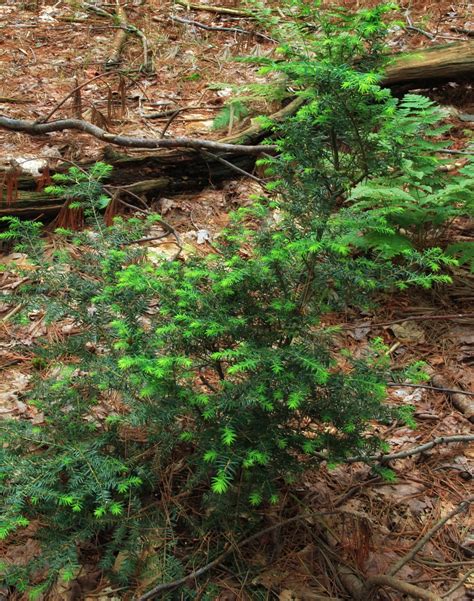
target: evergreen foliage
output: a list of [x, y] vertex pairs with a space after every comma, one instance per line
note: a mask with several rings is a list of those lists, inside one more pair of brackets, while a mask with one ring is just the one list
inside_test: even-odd
[[247, 116], [249, 112], [245, 104], [239, 100], [235, 100], [225, 105], [215, 118], [213, 122], [213, 129], [223, 129], [241, 120]]
[[[47, 324], [69, 319], [75, 329], [57, 340], [43, 339], [35, 347], [36, 376], [26, 400], [44, 413], [44, 424], [36, 426], [24, 421], [3, 421], [0, 427], [5, 444], [0, 448], [2, 509], [1, 532], [4, 538], [30, 523], [36, 527], [44, 552], [28, 566], [6, 567], [5, 582], [35, 594], [47, 588], [56, 578], [71, 579], [81, 562], [82, 549], [93, 542], [102, 568], [124, 583], [141, 571], [150, 528], [166, 533], [162, 539], [174, 541], [168, 513], [163, 509], [166, 465], [186, 460], [192, 472], [184, 485], [214, 512], [213, 527], [230, 525], [229, 506], [249, 507], [278, 502], [279, 489], [305, 468], [322, 460], [341, 461], [349, 454], [368, 455], [381, 446], [370, 425], [390, 414], [383, 402], [389, 366], [384, 345], [377, 339], [361, 357], [339, 349], [335, 341], [337, 330], [324, 325], [325, 314], [350, 306], [369, 307], [378, 292], [449, 282], [441, 268], [454, 262], [437, 247], [421, 248], [397, 242], [407, 203], [417, 203], [405, 178], [435, 176], [435, 162], [429, 132], [438, 120], [435, 107], [416, 97], [399, 103], [378, 85], [383, 58], [384, 7], [349, 18], [344, 12], [330, 17], [310, 52], [302, 51], [291, 35], [306, 28], [297, 19], [282, 53], [287, 59], [265, 64], [268, 71], [282, 73], [307, 100], [306, 105], [280, 129], [279, 157], [262, 160], [273, 178], [267, 194], [233, 215], [231, 224], [220, 238], [216, 254], [152, 264], [137, 241], [154, 220], [117, 219], [111, 228], [104, 225], [99, 211], [108, 202], [100, 184], [111, 168], [98, 163], [88, 175], [75, 168], [55, 182], [84, 208], [91, 228], [79, 234], [62, 230], [63, 243], [52, 255], [46, 251], [38, 224], [11, 219], [1, 238], [13, 238], [32, 261], [27, 281], [14, 292], [15, 302], [23, 302], [23, 314], [41, 309]], [[184, 571], [167, 543], [162, 544], [157, 577], [170, 580]], [[460, 193], [439, 182], [436, 203]], [[107, 419], [99, 420], [97, 408], [108, 407]], [[470, 184], [460, 181], [449, 185], [467, 188]]]

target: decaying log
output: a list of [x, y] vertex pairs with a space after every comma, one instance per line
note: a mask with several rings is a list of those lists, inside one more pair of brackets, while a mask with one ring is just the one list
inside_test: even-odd
[[[165, 150], [159, 153], [150, 153], [131, 156], [117, 151], [109, 146], [105, 146], [103, 160], [112, 165], [114, 169], [108, 183], [112, 186], [127, 186], [134, 184], [133, 192], [152, 198], [179, 193], [185, 191], [198, 190], [210, 185], [217, 185], [225, 180], [235, 176], [235, 172], [231, 167], [212, 157], [193, 150]], [[27, 175], [20, 177], [18, 181], [18, 197], [15, 203], [7, 203], [5, 193], [0, 198], [0, 216], [11, 215], [32, 218], [42, 215], [46, 217], [54, 216], [62, 206], [60, 199], [53, 198], [45, 193], [36, 191], [36, 181]], [[221, 154], [222, 158], [239, 168], [247, 171], [253, 169], [255, 157], [238, 151], [239, 145], [252, 146], [259, 144], [268, 132], [257, 125], [252, 125], [244, 130], [219, 141], [231, 150], [236, 145], [236, 151]], [[281, 121], [295, 112], [302, 103], [302, 99], [296, 99], [271, 116], [275, 122]], [[61, 172], [66, 170], [70, 165], [60, 165], [56, 170]], [[134, 200], [130, 197], [128, 201], [134, 205]], [[83, 164], [82, 167], [87, 168], [89, 164]]]
[[386, 77], [383, 83], [387, 86], [403, 85], [409, 87], [421, 87], [447, 81], [472, 80], [474, 73], [474, 40], [459, 43], [437, 46], [423, 50], [405, 53], [398, 56], [386, 70]]
[[[133, 157], [119, 154], [106, 148], [104, 154], [104, 160], [115, 167], [107, 183], [111, 187], [125, 187], [124, 197], [133, 205], [136, 201], [130, 196], [126, 197], [126, 190], [151, 199], [167, 195], [171, 195], [187, 191], [200, 190], [207, 186], [216, 185], [235, 176], [235, 171], [218, 160], [190, 151], [168, 151], [155, 155]], [[62, 206], [62, 201], [43, 192], [36, 192], [34, 178], [23, 176], [18, 179], [18, 197], [14, 203], [7, 203], [4, 192], [0, 207], [0, 216], [11, 215], [32, 218], [42, 215], [46, 217], [54, 216]], [[225, 155], [230, 162], [241, 169], [247, 170], [253, 168], [254, 160], [251, 156], [238, 154], [234, 155]], [[70, 165], [59, 166], [58, 171], [65, 171]]]

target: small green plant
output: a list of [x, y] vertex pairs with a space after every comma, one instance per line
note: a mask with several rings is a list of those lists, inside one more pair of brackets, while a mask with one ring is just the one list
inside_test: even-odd
[[[390, 139], [390, 124], [400, 119], [397, 101], [378, 86], [378, 62], [383, 53], [383, 8], [350, 19], [339, 14], [329, 20], [314, 53], [301, 55], [299, 47], [289, 44], [284, 50], [292, 60], [267, 66], [287, 75], [308, 103], [280, 129], [279, 156], [263, 161], [273, 178], [267, 193], [233, 215], [230, 225], [220, 238], [216, 254], [153, 264], [137, 243], [153, 220], [118, 220], [107, 228], [99, 212], [107, 202], [101, 183], [110, 168], [99, 163], [87, 174], [73, 168], [50, 189], [74, 199], [83, 207], [90, 228], [78, 234], [63, 230], [58, 232], [64, 241], [53, 254], [46, 252], [39, 225], [9, 218], [10, 229], [0, 237], [14, 239], [31, 260], [27, 279], [11, 296], [25, 312], [42, 310], [46, 323], [73, 323], [72, 333], [38, 342], [35, 349], [35, 377], [25, 399], [44, 413], [44, 423], [36, 426], [25, 420], [2, 421], [1, 533], [5, 538], [30, 523], [43, 544], [43, 552], [29, 564], [5, 567], [5, 581], [21, 591], [30, 590], [32, 581], [44, 589], [63, 574], [74, 575], [81, 562], [83, 549], [92, 544], [100, 565], [110, 577], [128, 583], [151, 567], [144, 558], [152, 531], [160, 538], [159, 578], [170, 579], [182, 573], [173, 525], [179, 522], [200, 536], [206, 527], [225, 528], [244, 509], [277, 502], [280, 488], [318, 461], [341, 462], [349, 455], [368, 456], [382, 445], [370, 425], [390, 414], [383, 401], [389, 368], [385, 347], [376, 339], [363, 356], [353, 356], [336, 345], [336, 329], [322, 325], [325, 314], [350, 306], [369, 307], [378, 293], [450, 280], [441, 270], [454, 262], [438, 248], [403, 248], [396, 258], [376, 246], [361, 248], [359, 241], [373, 232], [396, 235], [392, 209], [384, 206], [352, 207], [357, 186], [401, 168], [403, 141]], [[194, 506], [207, 505], [209, 515], [196, 523], [178, 505], [168, 508], [169, 490], [192, 493]], [[169, 467], [186, 465], [187, 476], [170, 485]], [[360, 56], [355, 66], [348, 60]]]
[[[378, 209], [385, 211], [388, 221], [395, 229], [390, 240], [374, 232], [364, 238], [365, 244], [396, 254], [405, 248], [426, 248], [440, 243], [445, 232], [456, 218], [474, 216], [474, 165], [470, 159], [454, 176], [444, 168], [446, 161], [435, 154], [447, 144], [436, 139], [450, 128], [442, 123], [443, 113], [431, 100], [418, 95], [407, 94], [399, 103], [394, 119], [384, 124], [385, 135], [397, 146], [400, 159], [399, 167], [390, 174], [385, 174], [362, 183], [355, 188], [351, 195], [354, 210], [362, 211]], [[469, 253], [469, 244], [465, 247], [451, 246], [452, 253]]]
[[225, 105], [215, 118], [213, 124], [213, 129], [224, 129], [228, 127], [231, 128], [234, 123], [236, 123], [246, 117], [249, 113], [247, 106], [241, 101], [236, 100]]

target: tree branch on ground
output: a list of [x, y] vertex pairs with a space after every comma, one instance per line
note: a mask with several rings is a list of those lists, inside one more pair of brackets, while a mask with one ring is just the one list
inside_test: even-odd
[[372, 577], [367, 580], [362, 590], [359, 599], [365, 599], [370, 598], [371, 593], [377, 588], [386, 586], [395, 589], [402, 593], [410, 596], [414, 598], [423, 599], [429, 601], [442, 601], [441, 597], [434, 593], [426, 589], [419, 587], [388, 575], [378, 575]]
[[453, 390], [443, 376], [439, 375], [436, 375], [432, 377], [431, 381], [434, 386], [446, 389], [450, 396], [451, 401], [454, 407], [463, 414], [469, 421], [474, 422], [474, 401], [470, 398], [470, 394], [466, 395], [464, 391], [460, 390]]
[[268, 41], [276, 43], [278, 41], [266, 35], [259, 32], [253, 31], [245, 30], [241, 28], [232, 27], [214, 26], [210, 26], [200, 22], [175, 16], [170, 16], [170, 19], [175, 22], [181, 23], [186, 25], [190, 25], [209, 31], [221, 31], [231, 33], [235, 33], [252, 36], [259, 37]]
[[465, 391], [461, 389], [455, 389], [433, 386], [421, 384], [401, 383], [393, 382], [388, 382], [387, 385], [389, 387], [406, 387], [420, 389], [424, 389], [436, 391], [440, 392], [457, 394], [469, 396], [474, 396], [474, 392]]
[[374, 461], [382, 463], [386, 463], [394, 460], [406, 458], [422, 453], [431, 449], [436, 446], [443, 444], [465, 443], [474, 441], [474, 435], [454, 435], [450, 436], [444, 436], [438, 437], [422, 445], [409, 449], [391, 454], [385, 454], [375, 455], [368, 457], [349, 457], [343, 462], [348, 463], [354, 463], [364, 461]]
[[37, 123], [27, 120], [15, 119], [0, 115], [0, 128], [32, 135], [40, 135], [67, 130], [81, 131], [107, 143], [129, 148], [155, 149], [162, 148], [188, 148], [196, 150], [205, 149], [220, 152], [229, 152], [256, 155], [266, 152], [275, 152], [277, 148], [271, 145], [248, 145], [227, 143], [195, 138], [183, 137], [156, 139], [112, 134], [97, 126], [84, 120], [76, 119], [64, 119], [48, 123]]
[[446, 320], [457, 319], [474, 318], [474, 313], [455, 313], [457, 314], [433, 315], [419, 315], [403, 317], [395, 320], [384, 322], [371, 322], [348, 324], [343, 324], [341, 327], [345, 329], [353, 329], [367, 327], [383, 327], [411, 321]]
[[188, 2], [185, 0], [175, 0], [176, 4], [178, 4], [188, 9], [199, 10], [203, 11], [216, 13], [221, 14], [226, 14], [236, 16], [240, 16], [248, 18], [254, 18], [250, 11], [220, 6], [216, 6], [204, 4], [196, 4]]

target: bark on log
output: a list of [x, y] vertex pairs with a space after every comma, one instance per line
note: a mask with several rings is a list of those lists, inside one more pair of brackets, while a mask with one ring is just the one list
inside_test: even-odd
[[[142, 156], [137, 157], [121, 155], [106, 148], [103, 159], [114, 167], [112, 174], [107, 182], [108, 186], [130, 187], [131, 192], [151, 199], [166, 195], [171, 195], [186, 191], [199, 190], [207, 186], [216, 185], [236, 175], [235, 171], [217, 160], [211, 159], [194, 152], [167, 151], [158, 155]], [[8, 215], [29, 218], [43, 216], [47, 218], [55, 216], [64, 202], [60, 199], [52, 197], [44, 192], [35, 191], [35, 179], [24, 176], [18, 180], [18, 198], [12, 203], [6, 203], [5, 192], [0, 202], [0, 217]], [[245, 170], [253, 169], [254, 157], [237, 154], [236, 156], [225, 155], [228, 161]], [[123, 197], [129, 204], [136, 204], [136, 199], [124, 193]], [[67, 165], [57, 171], [64, 171], [70, 166]]]
[[411, 88], [415, 83], [417, 87], [448, 81], [471, 80], [474, 74], [474, 40], [465, 42], [433, 47], [429, 49], [400, 54], [386, 70], [386, 77], [383, 83], [389, 87], [403, 85]]
[[[143, 154], [136, 156], [129, 156], [106, 147], [104, 151], [104, 160], [115, 167], [110, 184], [118, 187], [133, 183], [146, 187], [143, 191], [149, 198], [200, 189], [208, 185], [214, 185], [236, 175], [232, 169], [219, 161], [191, 150], [168, 150]], [[387, 69], [387, 75], [382, 84], [390, 87], [407, 89], [448, 80], [462, 81], [471, 78], [474, 73], [474, 41], [458, 43], [399, 55]], [[0, 215], [14, 215], [32, 218], [42, 215], [51, 216], [57, 213], [62, 204], [60, 199], [52, 198], [41, 192], [35, 192], [36, 184], [33, 178], [21, 177], [18, 183], [18, 196], [14, 203], [8, 205], [4, 198], [6, 192], [0, 193]], [[227, 144], [258, 145], [268, 133], [258, 125], [252, 125], [246, 129], [219, 141]], [[255, 158], [238, 153], [228, 152], [220, 156], [246, 171], [253, 169]], [[280, 121], [295, 112], [304, 101], [296, 99], [271, 117], [276, 121]], [[68, 169], [66, 165], [58, 168], [62, 171]], [[131, 196], [128, 200], [133, 204]]]

